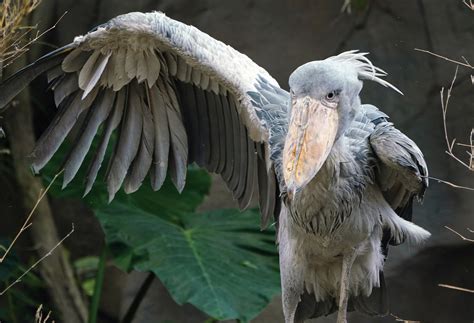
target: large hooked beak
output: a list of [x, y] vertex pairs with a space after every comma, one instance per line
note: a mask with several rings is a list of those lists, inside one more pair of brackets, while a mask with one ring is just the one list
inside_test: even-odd
[[324, 163], [328, 156], [334, 143], [338, 128], [339, 119], [336, 107], [328, 107], [319, 101], [307, 96], [293, 101], [290, 123], [285, 143], [283, 155], [283, 171], [290, 198], [313, 179]]

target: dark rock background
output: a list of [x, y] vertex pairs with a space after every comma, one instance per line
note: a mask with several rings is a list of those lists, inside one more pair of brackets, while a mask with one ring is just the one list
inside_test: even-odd
[[[464, 185], [474, 186], [474, 174], [447, 156], [443, 133], [439, 92], [442, 86], [449, 86], [455, 70], [455, 65], [414, 50], [420, 48], [458, 59], [463, 56], [474, 62], [474, 11], [469, 10], [460, 0], [382, 0], [354, 1], [363, 5], [353, 7], [352, 14], [340, 13], [343, 1], [303, 0], [243, 0], [239, 1], [215, 0], [137, 0], [133, 1], [105, 0], [44, 0], [34, 17], [42, 27], [51, 26], [64, 12], [69, 11], [55, 29], [47, 35], [46, 43], [63, 45], [97, 25], [119, 14], [134, 11], [161, 10], [173, 18], [195, 26], [246, 54], [267, 70], [286, 88], [289, 74], [298, 66], [308, 61], [321, 59], [345, 50], [356, 49], [371, 52], [369, 59], [389, 73], [388, 79], [406, 94], [403, 96], [367, 81], [362, 94], [362, 102], [374, 104], [389, 114], [396, 125], [418, 143], [427, 160], [431, 175]], [[432, 232], [433, 236], [423, 247], [403, 246], [391, 249], [386, 271], [391, 300], [391, 312], [399, 318], [429, 322], [472, 322], [474, 318], [474, 295], [438, 287], [437, 283], [446, 283], [472, 289], [474, 285], [474, 271], [473, 244], [466, 243], [443, 227], [447, 225], [469, 236], [466, 228], [474, 228], [474, 193], [455, 189], [432, 181], [422, 206], [416, 205], [414, 221]], [[175, 304], [161, 284], [156, 280], [141, 308], [136, 322], [204, 322], [207, 317], [189, 305], [182, 307]], [[75, 254], [97, 253], [101, 239], [100, 230], [92, 215], [79, 206], [66, 203], [55, 203], [56, 223], [67, 233], [72, 218], [83, 239], [70, 239], [66, 246]], [[471, 70], [461, 67], [453, 91], [448, 118], [450, 135], [463, 142], [468, 141], [468, 134], [474, 124], [474, 88], [470, 79]], [[106, 275], [109, 287], [104, 291], [102, 310], [112, 321], [125, 311], [134, 293], [145, 276], [137, 273], [126, 276], [110, 266]], [[235, 205], [217, 176], [212, 191], [203, 208], [208, 209]], [[254, 322], [283, 322], [280, 303], [277, 298]], [[15, 195], [6, 194], [0, 199], [1, 207], [15, 223]], [[396, 322], [392, 316], [380, 319], [369, 318], [355, 314], [350, 316], [350, 322]], [[47, 102], [49, 94], [44, 93], [44, 84], [39, 84], [35, 92], [39, 102]], [[45, 108], [37, 113], [38, 120], [47, 119], [51, 112]], [[51, 48], [35, 45], [31, 57]], [[324, 318], [316, 322], [333, 322], [334, 318]]]

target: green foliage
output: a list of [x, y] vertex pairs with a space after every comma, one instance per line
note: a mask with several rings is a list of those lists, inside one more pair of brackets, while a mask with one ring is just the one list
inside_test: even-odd
[[[161, 280], [172, 294], [174, 299], [180, 304], [190, 302], [208, 314], [220, 320], [235, 318], [249, 320], [258, 314], [279, 291], [279, 281], [274, 242], [272, 232], [262, 233], [258, 230], [258, 214], [254, 211], [241, 212], [234, 210], [223, 210], [201, 214], [183, 214], [179, 225], [163, 219], [151, 213], [131, 208], [125, 204], [116, 203], [112, 206], [98, 212], [98, 216], [107, 235], [107, 242], [123, 270], [135, 269], [141, 271], [153, 271]], [[133, 225], [130, 225], [130, 214], [134, 214]]]
[[[23, 277], [21, 283], [7, 290], [2, 297], [5, 305], [0, 308], [0, 322], [27, 322], [31, 320], [31, 313], [35, 312], [38, 306], [39, 302], [44, 302], [43, 296], [46, 289], [42, 281], [32, 270], [28, 274]], [[24, 266], [19, 259], [13, 250], [12, 250], [0, 265], [0, 290], [3, 290], [14, 281], [23, 273], [27, 270], [28, 265]], [[0, 253], [3, 254], [9, 243], [2, 239], [0, 246]]]
[[355, 9], [358, 10], [364, 10], [368, 7], [369, 3], [369, 0], [352, 0], [352, 4]]
[[98, 268], [99, 262], [99, 257], [93, 256], [86, 256], [88, 257], [79, 258], [73, 262], [73, 267], [80, 282], [81, 282], [81, 286], [84, 293], [89, 296], [93, 296], [95, 284], [96, 273]]
[[98, 316], [103, 285], [104, 281], [105, 267], [105, 262], [107, 255], [107, 249], [104, 247], [100, 256], [96, 276], [94, 282], [94, 289], [90, 305], [89, 315], [88, 322], [91, 323], [96, 323], [98, 319]]
[[[279, 291], [279, 280], [277, 256], [273, 231], [260, 232], [259, 227], [259, 216], [256, 210], [247, 211], [242, 213], [236, 210], [225, 210], [196, 214], [195, 210], [202, 202], [210, 187], [210, 177], [206, 172], [195, 167], [189, 167], [186, 188], [180, 195], [168, 179], [160, 191], [154, 192], [148, 183], [144, 183], [138, 192], [128, 195], [120, 191], [112, 203], [108, 204], [105, 184], [99, 181], [86, 199], [100, 221], [106, 237], [106, 242], [116, 265], [125, 270], [151, 271], [158, 276], [178, 304], [191, 303], [209, 315], [218, 319], [237, 319], [248, 321], [259, 313]], [[83, 166], [76, 178], [67, 189], [61, 190], [60, 183], [54, 183], [51, 192], [55, 197], [82, 197], [83, 186], [81, 181], [85, 178]], [[50, 180], [59, 168], [65, 155], [65, 150], [61, 149], [45, 171], [45, 179]]]

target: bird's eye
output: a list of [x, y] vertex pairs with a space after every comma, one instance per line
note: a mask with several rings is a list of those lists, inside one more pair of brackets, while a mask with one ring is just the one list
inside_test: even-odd
[[332, 101], [336, 99], [334, 98], [336, 98], [338, 93], [336, 92], [338, 91], [333, 91], [329, 92], [326, 96], [326, 100], [328, 101]]

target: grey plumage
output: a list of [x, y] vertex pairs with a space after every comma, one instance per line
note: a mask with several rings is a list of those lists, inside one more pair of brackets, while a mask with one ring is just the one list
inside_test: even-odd
[[113, 132], [119, 125], [122, 118], [126, 100], [128, 86], [117, 93], [114, 104], [113, 103], [112, 111], [109, 115], [107, 120], [100, 140], [99, 145], [93, 157], [90, 165], [87, 172], [86, 179], [86, 186], [84, 196], [88, 194], [92, 188], [106, 153], [106, 150]]
[[143, 54], [145, 54], [146, 66], [148, 69], [147, 73], [147, 77], [148, 85], [151, 86], [156, 82], [159, 77], [160, 73], [161, 65], [160, 60], [157, 56], [154, 51], [148, 51]]
[[62, 78], [61, 78], [60, 82], [52, 87], [52, 89], [54, 92], [54, 100], [57, 107], [59, 107], [62, 101], [71, 94], [79, 89], [78, 86], [78, 78], [76, 73], [68, 73]]
[[232, 130], [233, 128], [233, 133], [232, 137], [233, 141], [233, 149], [235, 158], [233, 165], [233, 170], [228, 185], [231, 191], [235, 193], [238, 184], [239, 178], [240, 173], [241, 175], [241, 169], [240, 167], [241, 163], [240, 158], [241, 160], [241, 143], [240, 145], [241, 137], [241, 128], [240, 123], [239, 116], [237, 112], [234, 100], [229, 100], [229, 104], [231, 112], [231, 116], [233, 125]]
[[240, 149], [239, 172], [237, 186], [234, 192], [234, 196], [238, 199], [243, 195], [246, 185], [247, 176], [249, 164], [248, 163], [249, 159], [248, 154], [250, 150], [247, 146], [249, 142], [248, 137], [247, 131], [240, 122]]
[[33, 158], [32, 168], [35, 172], [39, 172], [52, 157], [71, 130], [79, 116], [84, 110], [88, 109], [94, 100], [97, 93], [96, 89], [92, 93], [83, 100], [81, 99], [82, 95], [82, 91], [78, 91], [71, 95], [69, 100], [59, 108], [60, 110], [42, 136], [38, 141], [32, 154]]
[[[99, 51], [94, 51], [88, 58], [84, 65], [82, 67], [79, 73], [78, 83], [80, 88], [84, 91], [84, 97], [88, 95], [89, 90], [93, 88], [97, 82], [101, 73], [105, 67], [104, 63], [104, 58]], [[100, 67], [100, 70], [97, 69]]]
[[248, 159], [246, 165], [247, 163], [247, 172], [245, 182], [245, 187], [240, 197], [238, 197], [239, 205], [240, 209], [246, 209], [250, 204], [253, 193], [256, 183], [257, 176], [256, 171], [257, 166], [256, 161], [256, 157], [255, 144], [251, 139], [247, 138], [248, 141], [247, 146], [248, 152], [247, 150], [247, 155]]
[[90, 51], [86, 51], [81, 48], [75, 48], [65, 57], [61, 64], [61, 67], [64, 72], [68, 73], [77, 72], [81, 70], [84, 65], [91, 55], [92, 54]]
[[64, 75], [64, 71], [63, 71], [61, 66], [59, 65], [56, 66], [47, 71], [46, 75], [47, 77], [47, 82], [50, 83], [54, 80], [63, 75]]
[[142, 83], [143, 81], [147, 79], [148, 71], [147, 62], [145, 58], [145, 54], [144, 51], [137, 51], [137, 52], [134, 58], [137, 62], [137, 79], [138, 83]]
[[205, 92], [207, 107], [209, 122], [210, 141], [211, 153], [209, 157], [208, 165], [207, 169], [211, 172], [216, 172], [218, 168], [219, 164], [220, 155], [219, 133], [217, 108], [216, 103], [216, 96], [210, 92]]
[[126, 70], [126, 66], [127, 48], [119, 48], [112, 56], [112, 65], [114, 69], [115, 78], [113, 82], [113, 90], [116, 91], [120, 90], [124, 86], [129, 83], [129, 79]]
[[201, 91], [193, 87], [195, 102], [191, 104], [197, 109], [193, 112], [197, 114], [197, 120], [191, 127], [196, 132], [191, 132], [195, 136], [193, 140], [196, 140], [195, 153], [197, 164], [211, 171], [209, 164], [211, 160], [212, 149], [211, 148], [212, 129], [210, 121], [213, 116], [210, 115], [210, 109], [209, 102], [207, 99], [208, 92]]
[[78, 84], [80, 88], [84, 90], [83, 97], [84, 98], [92, 91], [98, 82], [107, 65], [109, 59], [112, 53], [105, 55], [105, 56], [96, 51], [90, 57], [87, 61], [79, 74]]
[[167, 64], [169, 72], [171, 76], [175, 76], [177, 72], [177, 66], [176, 57], [172, 54], [168, 52], [165, 52], [164, 56], [166, 60], [166, 64]]
[[127, 48], [125, 58], [125, 72], [129, 79], [133, 79], [137, 74], [137, 61], [135, 58], [136, 52], [135, 50], [131, 48]]
[[258, 169], [257, 174], [258, 179], [259, 199], [259, 203], [261, 210], [262, 215], [261, 220], [261, 229], [263, 230], [267, 227], [275, 209], [277, 197], [275, 193], [277, 191], [276, 184], [276, 177], [272, 168], [267, 173], [266, 162], [266, 158], [265, 147], [262, 145], [260, 145], [258, 151], [257, 165]]
[[292, 323], [338, 311], [338, 323], [346, 322], [346, 310], [354, 309], [371, 315], [387, 313], [386, 292], [382, 272], [389, 244], [398, 244], [404, 241], [420, 242], [430, 234], [411, 222], [413, 198], [421, 198], [427, 186], [427, 169], [421, 152], [415, 144], [388, 122], [388, 116], [371, 105], [362, 105], [359, 96], [364, 80], [371, 80], [399, 92], [395, 87], [382, 78], [387, 74], [372, 64], [363, 52], [351, 51], [323, 60], [307, 63], [295, 70], [290, 77], [291, 96], [269, 74], [246, 56], [194, 28], [175, 21], [158, 12], [135, 13], [119, 16], [83, 36], [76, 37], [73, 43], [46, 55], [0, 84], [0, 110], [37, 75], [47, 73], [59, 109], [51, 124], [39, 140], [33, 154], [33, 167], [37, 172], [45, 165], [64, 140], [83, 112], [87, 112], [82, 131], [64, 165], [66, 185], [76, 174], [100, 125], [104, 124], [100, 141], [87, 173], [85, 195], [90, 191], [99, 171], [115, 129], [120, 128], [106, 174], [110, 200], [123, 184], [127, 193], [137, 190], [148, 173], [154, 190], [161, 188], [168, 172], [179, 192], [185, 187], [187, 163], [192, 162], [221, 175], [242, 209], [246, 207], [258, 193], [262, 228], [274, 220], [278, 230], [283, 306], [286, 321]]
[[178, 104], [175, 91], [166, 81], [160, 88], [161, 92], [164, 93], [163, 97], [166, 109], [167, 116], [169, 124], [171, 148], [170, 168], [170, 173], [172, 181], [180, 193], [183, 189], [185, 184], [187, 165], [188, 145], [186, 132], [182, 122], [182, 118]]
[[0, 85], [0, 111], [2, 111], [8, 103], [30, 83], [40, 75], [56, 67], [64, 58], [74, 45], [67, 45], [52, 52], [44, 56], [34, 63], [27, 66], [5, 80]]
[[217, 137], [219, 141], [219, 161], [216, 169], [216, 173], [222, 173], [224, 169], [226, 162], [226, 149], [227, 151], [226, 142], [226, 132], [224, 114], [223, 109], [226, 107], [222, 103], [220, 94], [215, 97], [215, 109], [217, 116], [217, 131], [218, 135]]
[[168, 160], [170, 145], [170, 139], [168, 121], [165, 104], [161, 94], [156, 86], [155, 86], [149, 90], [148, 105], [150, 106], [153, 118], [155, 138], [154, 143], [155, 147], [154, 148], [153, 164], [151, 175], [151, 181], [153, 189], [156, 190], [160, 189], [165, 180], [168, 167]]
[[111, 110], [115, 97], [115, 93], [110, 90], [106, 90], [88, 112], [87, 116], [84, 122], [84, 127], [79, 134], [79, 137], [67, 159], [64, 166], [63, 189], [74, 178], [91, 146], [93, 139], [97, 132], [99, 127], [107, 118]]
[[180, 57], [178, 57], [177, 64], [177, 70], [176, 75], [177, 79], [184, 82], [186, 78], [187, 65], [185, 61]]
[[222, 176], [225, 182], [229, 182], [231, 177], [234, 165], [234, 161], [235, 157], [233, 147], [233, 126], [230, 107], [227, 96], [220, 96], [220, 97], [224, 119], [224, 127], [223, 132], [225, 135], [223, 138], [223, 143], [226, 150], [224, 167], [222, 172]]
[[121, 126], [119, 138], [112, 158], [110, 167], [107, 173], [107, 188], [109, 196], [109, 201], [111, 201], [121, 186], [124, 180], [128, 170], [138, 151], [142, 129], [143, 119], [140, 111], [139, 90], [137, 82], [132, 82], [129, 87], [128, 96], [125, 105], [124, 118]]
[[140, 99], [139, 108], [142, 110], [141, 115], [143, 119], [143, 126], [140, 143], [140, 147], [138, 153], [133, 162], [124, 182], [124, 189], [127, 194], [134, 192], [138, 190], [149, 171], [152, 163], [153, 158], [154, 140], [155, 136], [154, 131], [153, 117], [150, 108]]
[[198, 87], [201, 82], [201, 75], [200, 71], [196, 68], [195, 67], [192, 71], [191, 78], [192, 83]]
[[202, 137], [197, 134], [198, 128], [205, 128], [199, 124], [198, 118], [202, 118], [202, 114], [198, 112], [198, 103], [195, 94], [194, 87], [188, 84], [182, 83], [181, 82], [177, 84], [177, 89], [179, 92], [180, 101], [180, 105], [185, 125], [187, 132], [189, 151], [189, 157], [188, 159], [189, 163], [195, 162], [199, 164], [197, 165], [203, 166], [200, 161], [198, 162], [197, 154], [199, 153], [199, 141]]

